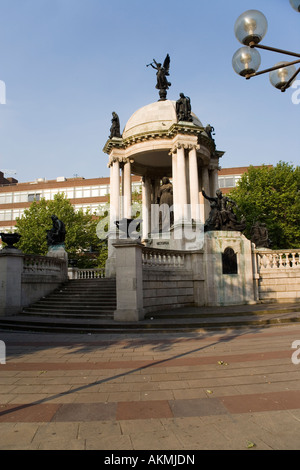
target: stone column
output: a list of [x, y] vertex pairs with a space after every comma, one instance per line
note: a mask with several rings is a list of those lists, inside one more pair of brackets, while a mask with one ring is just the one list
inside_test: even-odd
[[142, 221], [143, 219], [142, 228], [142, 237], [144, 240], [147, 239], [149, 234], [151, 230], [150, 218], [151, 214], [150, 212], [151, 208], [151, 182], [149, 178], [149, 177], [144, 176], [146, 177], [143, 177], [142, 186]]
[[178, 200], [177, 191], [178, 183], [177, 164], [177, 153], [171, 153], [172, 157], [172, 175], [173, 195], [173, 204], [174, 220], [174, 224], [178, 219]]
[[[206, 194], [209, 196], [211, 196], [210, 192], [209, 175], [208, 167], [206, 165], [202, 170], [202, 185], [204, 189]], [[205, 222], [208, 217], [210, 210], [210, 206], [209, 201], [207, 201], [204, 197], [202, 201], [203, 205], [203, 209], [204, 221], [202, 222]]]
[[212, 196], [214, 197], [216, 194], [217, 189], [219, 188], [218, 179], [218, 169], [216, 168], [212, 168], [211, 175], [211, 180]]
[[199, 196], [199, 190], [198, 171], [197, 154], [195, 145], [189, 151], [189, 174], [190, 192], [191, 218], [195, 221], [200, 221]]
[[119, 209], [120, 203], [120, 167], [118, 159], [114, 159], [112, 163], [110, 175], [110, 226], [111, 230], [114, 230], [114, 222], [119, 219], [120, 213]]
[[131, 172], [131, 163], [129, 159], [127, 159], [124, 164], [123, 175], [124, 179], [123, 194], [123, 216], [126, 218], [130, 219], [132, 215], [131, 211], [132, 199], [132, 193]]
[[183, 221], [185, 217], [185, 211], [187, 207], [187, 194], [186, 175], [185, 152], [183, 145], [178, 144], [177, 147], [177, 187], [176, 192], [178, 200], [178, 208], [180, 213], [178, 215]]

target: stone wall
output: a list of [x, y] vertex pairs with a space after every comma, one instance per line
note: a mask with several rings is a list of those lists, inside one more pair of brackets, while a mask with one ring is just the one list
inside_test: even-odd
[[145, 272], [143, 280], [143, 288], [144, 308], [145, 312], [155, 311], [158, 309], [170, 309], [194, 305], [194, 283], [192, 278], [192, 274], [187, 272], [178, 274], [166, 271], [163, 277], [161, 271], [152, 270]]
[[254, 280], [254, 272], [252, 247], [251, 241], [247, 239], [244, 235], [236, 231], [210, 231], [205, 234], [204, 262], [205, 266], [206, 296], [208, 306], [236, 305], [241, 304], [250, 304], [257, 302]]
[[38, 300], [53, 291], [67, 280], [67, 265], [65, 261], [60, 259], [45, 256], [25, 255], [18, 250], [5, 248], [0, 253], [0, 316], [5, 316], [14, 315], [20, 313], [24, 307]]
[[143, 248], [142, 253], [143, 279], [143, 295], [145, 312], [183, 307], [185, 306], [200, 305], [204, 305], [204, 299], [202, 294], [204, 281], [203, 274], [203, 253], [201, 250], [194, 252], [189, 252]]

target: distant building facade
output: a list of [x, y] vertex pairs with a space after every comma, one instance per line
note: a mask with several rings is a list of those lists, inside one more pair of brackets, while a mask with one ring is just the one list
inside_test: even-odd
[[[14, 230], [17, 218], [21, 218], [25, 209], [28, 209], [33, 201], [38, 201], [44, 198], [51, 201], [56, 193], [64, 193], [76, 210], [82, 209], [85, 210], [90, 209], [91, 213], [101, 215], [107, 206], [110, 190], [109, 184], [110, 180], [109, 177], [86, 179], [82, 177], [73, 177], [71, 178], [59, 177], [54, 180], [48, 180], [40, 178], [35, 181], [20, 183], [14, 178], [5, 178], [3, 173], [0, 171], [0, 232], [8, 232]], [[243, 174], [247, 171], [248, 167], [236, 167], [234, 168], [226, 168], [219, 170], [218, 178], [219, 186], [222, 192], [226, 193], [233, 189]], [[132, 176], [132, 192], [141, 193], [141, 180], [139, 176]]]

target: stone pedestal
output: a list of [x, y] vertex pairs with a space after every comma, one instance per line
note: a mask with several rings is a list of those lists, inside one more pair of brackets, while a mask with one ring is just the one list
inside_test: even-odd
[[22, 296], [21, 275], [23, 268], [23, 261], [24, 255], [19, 250], [12, 248], [4, 248], [0, 253], [0, 316], [8, 316], [20, 313], [20, 311], [22, 304]]
[[65, 261], [65, 268], [63, 273], [62, 274], [62, 278], [68, 278], [68, 255], [65, 249], [65, 245], [66, 244], [62, 243], [60, 244], [52, 245], [48, 247], [48, 252], [46, 256], [49, 257], [61, 259]]
[[114, 320], [119, 321], [138, 321], [144, 318], [143, 301], [142, 261], [142, 250], [143, 244], [136, 242], [130, 240], [118, 240], [114, 245], [116, 252], [116, 275], [117, 297], [117, 308], [114, 314]]
[[65, 249], [65, 245], [63, 244], [56, 244], [58, 245], [53, 245], [49, 246], [47, 255], [45, 256], [58, 258], [60, 259], [64, 259], [67, 263], [68, 261], [68, 255]]
[[206, 289], [207, 305], [216, 306], [229, 305], [250, 304], [255, 303], [255, 293], [253, 277], [253, 263], [251, 241], [246, 238], [241, 232], [233, 231], [211, 231], [205, 233], [205, 238], [204, 261], [206, 268]]

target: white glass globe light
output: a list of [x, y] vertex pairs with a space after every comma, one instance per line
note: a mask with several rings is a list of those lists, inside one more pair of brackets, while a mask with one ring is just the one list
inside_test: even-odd
[[291, 3], [292, 8], [299, 12], [300, 12], [300, 0], [290, 0], [290, 5]]
[[267, 31], [268, 25], [267, 20], [263, 13], [257, 10], [248, 10], [239, 16], [235, 23], [234, 30], [237, 39], [244, 45], [248, 45], [252, 42], [258, 44], [262, 40], [265, 35]]
[[240, 75], [244, 77], [251, 74], [256, 72], [258, 70], [261, 63], [261, 56], [257, 50], [248, 46], [244, 46], [236, 51], [232, 59], [232, 65], [235, 72]]
[[[283, 67], [273, 71], [269, 74], [270, 81], [273, 86], [278, 89], [282, 89], [285, 86], [295, 73], [296, 69], [294, 65], [290, 65], [290, 66]], [[285, 66], [286, 62], [279, 62], [279, 63], [275, 65], [281, 65]]]

